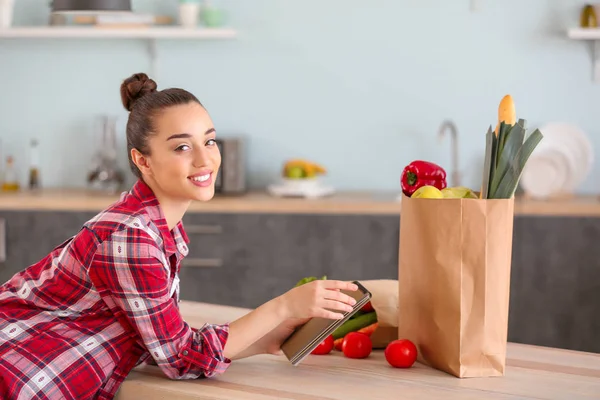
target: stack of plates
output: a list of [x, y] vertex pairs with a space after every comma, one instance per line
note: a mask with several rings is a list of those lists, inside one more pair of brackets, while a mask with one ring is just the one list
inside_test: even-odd
[[544, 137], [530, 157], [523, 171], [521, 179], [521, 186], [528, 196], [539, 198], [547, 198], [553, 195], [562, 194], [570, 194], [585, 180], [591, 170], [593, 162], [593, 148], [586, 134], [576, 126], [564, 123], [551, 123], [539, 128]]

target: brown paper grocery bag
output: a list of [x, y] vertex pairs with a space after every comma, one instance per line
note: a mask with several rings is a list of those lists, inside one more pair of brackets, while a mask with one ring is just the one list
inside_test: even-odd
[[420, 362], [458, 377], [479, 377], [502, 376], [505, 371], [514, 208], [514, 199], [444, 199], [410, 198], [403, 196], [401, 206], [399, 260], [399, 320], [398, 337], [412, 340], [418, 348]]
[[371, 303], [377, 316], [377, 327], [371, 335], [372, 348], [376, 349], [380, 349], [384, 348], [392, 341], [398, 338], [398, 280], [384, 279], [376, 280], [361, 280], [360, 283], [372, 294]]

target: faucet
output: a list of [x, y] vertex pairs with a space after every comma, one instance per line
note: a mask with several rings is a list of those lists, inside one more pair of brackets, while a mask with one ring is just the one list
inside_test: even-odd
[[452, 181], [449, 186], [461, 186], [461, 178], [458, 165], [458, 130], [456, 124], [451, 120], [445, 120], [440, 127], [438, 132], [438, 136], [441, 140], [445, 134], [447, 130], [450, 130], [451, 136], [451, 160], [452, 166], [451, 177]]

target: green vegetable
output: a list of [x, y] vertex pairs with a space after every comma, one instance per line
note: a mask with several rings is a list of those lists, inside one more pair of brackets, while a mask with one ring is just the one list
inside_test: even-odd
[[349, 318], [352, 319], [353, 319], [358, 317], [367, 313], [367, 312], [359, 310], [360, 311], [358, 311]]
[[306, 277], [297, 282], [298, 283], [294, 286], [297, 287], [315, 280], [326, 280], [327, 278], [327, 276], [322, 276], [321, 278], [313, 277]]
[[495, 169], [492, 181], [492, 195], [495, 193], [501, 181], [506, 175], [510, 161], [516, 157], [524, 139], [525, 131], [521, 126], [517, 124], [514, 127], [510, 126], [507, 127], [503, 122], [500, 129], [500, 133], [498, 137], [498, 155], [496, 169]]
[[[527, 125], [525, 120], [519, 119], [518, 123], [511, 125], [501, 122], [499, 129], [498, 138], [488, 129], [488, 137], [491, 136], [491, 142], [489, 171], [484, 173], [489, 173], [489, 188], [487, 194], [487, 199], [506, 199], [510, 198], [514, 195], [526, 163], [529, 157], [532, 153], [543, 137], [542, 133], [536, 128], [526, 139]], [[484, 191], [486, 186], [484, 183]]]
[[335, 330], [332, 335], [334, 339], [340, 338], [351, 332], [357, 331], [378, 321], [377, 320], [376, 312], [372, 312], [366, 313], [354, 318], [347, 321]]

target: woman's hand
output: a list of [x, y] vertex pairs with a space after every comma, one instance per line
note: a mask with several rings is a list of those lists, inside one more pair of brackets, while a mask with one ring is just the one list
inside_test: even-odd
[[344, 313], [350, 311], [355, 303], [353, 298], [339, 291], [342, 290], [354, 291], [358, 289], [356, 285], [350, 282], [330, 280], [317, 280], [292, 289], [280, 296], [268, 302], [229, 324], [229, 334], [224, 350], [224, 356], [231, 359], [238, 359], [254, 354], [265, 352], [273, 353], [275, 348], [291, 333], [297, 324], [301, 323], [310, 318], [317, 317], [332, 319], [342, 319]]
[[281, 346], [286, 339], [292, 334], [297, 327], [304, 324], [310, 320], [310, 318], [291, 318], [283, 322], [273, 330], [259, 340], [260, 344], [259, 345], [262, 353], [277, 355], [282, 354]]
[[356, 303], [355, 299], [341, 292], [340, 290], [354, 291], [359, 290], [357, 286], [350, 282], [334, 280], [316, 280], [294, 288], [281, 296], [281, 300], [283, 305], [285, 319], [302, 319], [316, 317], [331, 319], [339, 319], [343, 318], [343, 314], [352, 310], [352, 306]]

